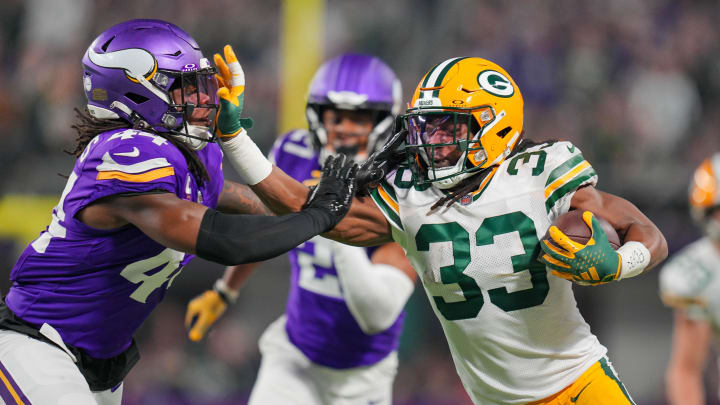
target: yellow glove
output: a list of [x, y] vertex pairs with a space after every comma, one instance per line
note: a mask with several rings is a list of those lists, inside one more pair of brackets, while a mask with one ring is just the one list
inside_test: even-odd
[[216, 134], [220, 139], [225, 140], [232, 138], [239, 134], [243, 128], [252, 128], [254, 122], [249, 118], [241, 118], [241, 114], [243, 109], [245, 82], [245, 77], [244, 72], [231, 46], [227, 44], [224, 48], [224, 58], [218, 54], [214, 54], [214, 61], [218, 69], [219, 73], [217, 77], [219, 89], [217, 93], [220, 105], [216, 117]]
[[545, 254], [537, 259], [551, 269], [553, 275], [570, 280], [582, 285], [600, 285], [616, 280], [620, 277], [622, 261], [620, 255], [610, 244], [606, 235], [599, 222], [592, 212], [586, 210], [581, 217], [591, 230], [592, 234], [590, 239], [584, 244], [574, 241], [555, 226], [549, 227], [549, 235], [559, 248], [545, 240], [541, 243], [541, 247]]
[[214, 290], [209, 290], [190, 301], [188, 305], [185, 320], [185, 325], [189, 330], [189, 339], [196, 342], [202, 339], [213, 324], [225, 311], [227, 307], [227, 303], [219, 293]]

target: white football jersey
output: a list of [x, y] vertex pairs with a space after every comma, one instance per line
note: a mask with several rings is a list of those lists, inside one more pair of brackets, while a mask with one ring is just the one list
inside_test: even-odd
[[664, 301], [671, 305], [687, 308], [690, 318], [710, 321], [717, 332], [720, 328], [720, 251], [709, 238], [703, 237], [687, 246], [671, 258], [663, 267], [660, 273], [660, 291]]
[[488, 176], [476, 191], [465, 196], [448, 208], [429, 209], [445, 192], [432, 186], [416, 186], [409, 168], [402, 168], [387, 177], [371, 195], [391, 224], [394, 239], [402, 245], [417, 272], [446, 335], [457, 371], [468, 393], [476, 404], [520, 404], [545, 398], [562, 390], [573, 382], [606, 352], [578, 311], [570, 281], [553, 276], [537, 259], [541, 251], [539, 241], [557, 216], [568, 211], [573, 194], [580, 186], [597, 184], [597, 174], [578, 149], [568, 142], [539, 144], [507, 159]]

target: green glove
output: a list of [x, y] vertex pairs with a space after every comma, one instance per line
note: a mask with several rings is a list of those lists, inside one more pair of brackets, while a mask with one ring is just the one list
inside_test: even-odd
[[227, 140], [236, 136], [241, 132], [243, 128], [248, 129], [252, 128], [254, 122], [249, 118], [241, 118], [244, 100], [245, 78], [243, 70], [231, 46], [227, 44], [224, 48], [224, 53], [225, 59], [218, 54], [214, 54], [214, 61], [220, 73], [217, 77], [219, 88], [217, 93], [218, 95], [220, 106], [216, 116], [216, 135], [223, 140]]
[[595, 285], [604, 284], [617, 279], [620, 275], [621, 261], [620, 255], [614, 250], [608, 241], [607, 237], [600, 224], [591, 211], [585, 211], [582, 217], [584, 221], [592, 231], [591, 237], [586, 244], [579, 243], [572, 240], [555, 226], [551, 226], [549, 230], [550, 237], [561, 249], [551, 244], [546, 240], [542, 241], [541, 248], [546, 253], [537, 259], [551, 269], [552, 273], [556, 276], [570, 280], [582, 285]]

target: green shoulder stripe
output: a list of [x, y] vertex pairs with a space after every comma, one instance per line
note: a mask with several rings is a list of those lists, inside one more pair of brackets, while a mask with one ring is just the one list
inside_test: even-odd
[[401, 220], [398, 214], [383, 198], [380, 194], [379, 189], [375, 188], [371, 193], [371, 197], [376, 204], [391, 224], [394, 227], [404, 231], [403, 225]]
[[584, 161], [584, 157], [580, 154], [574, 156], [553, 170], [550, 174], [547, 180], [545, 185], [546, 187], [551, 184], [556, 180], [561, 177], [567, 173], [576, 166]]
[[575, 191], [579, 186], [597, 176], [597, 174], [593, 168], [589, 166], [572, 179], [557, 189], [553, 191], [551, 195], [547, 198], [545, 203], [547, 212], [549, 212], [558, 200], [569, 193]]

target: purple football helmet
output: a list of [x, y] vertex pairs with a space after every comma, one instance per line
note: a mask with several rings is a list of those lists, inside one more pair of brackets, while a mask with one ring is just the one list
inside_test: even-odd
[[321, 118], [324, 109], [329, 108], [338, 109], [371, 111], [374, 115], [374, 125], [368, 138], [367, 153], [372, 154], [374, 150], [381, 146], [390, 134], [395, 117], [400, 111], [402, 91], [400, 82], [390, 67], [378, 58], [370, 55], [346, 53], [325, 62], [316, 72], [310, 85], [306, 113], [310, 130], [313, 134], [315, 147], [323, 151], [329, 139]]
[[218, 109], [216, 70], [203, 55], [196, 41], [176, 25], [161, 20], [137, 19], [118, 24], [101, 33], [88, 48], [82, 60], [83, 68], [83, 83], [90, 113], [97, 119], [122, 119], [139, 126], [176, 135], [183, 135], [182, 139], [195, 149], [200, 149], [213, 139], [215, 115]]

